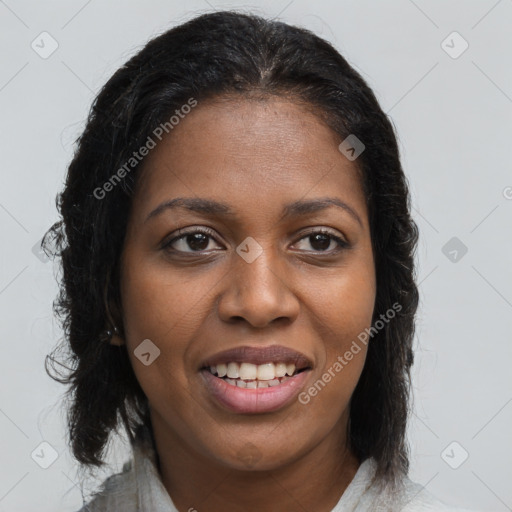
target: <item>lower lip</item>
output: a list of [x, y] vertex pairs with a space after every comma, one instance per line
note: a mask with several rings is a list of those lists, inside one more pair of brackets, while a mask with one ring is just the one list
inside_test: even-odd
[[257, 388], [253, 389], [241, 388], [228, 384], [221, 378], [215, 376], [209, 371], [205, 369], [200, 372], [210, 393], [224, 406], [232, 412], [243, 413], [256, 413], [273, 412], [283, 407], [292, 401], [299, 393], [305, 382], [308, 377], [310, 370], [303, 371], [294, 376], [289, 378], [282, 383], [276, 386], [265, 388]]

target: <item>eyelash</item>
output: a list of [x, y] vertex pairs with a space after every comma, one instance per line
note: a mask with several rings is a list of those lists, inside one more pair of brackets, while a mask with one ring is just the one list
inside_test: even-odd
[[[186, 237], [187, 236], [195, 234], [203, 234], [215, 240], [215, 233], [207, 228], [195, 228], [187, 231], [178, 230], [179, 236], [174, 237], [169, 241], [164, 243], [162, 249], [168, 252], [186, 254], [201, 254], [205, 251], [189, 251], [191, 252], [176, 250], [171, 247], [173, 243]], [[320, 228], [304, 234], [299, 240], [300, 241], [310, 236], [317, 234], [321, 234], [326, 235], [336, 242], [338, 246], [335, 250], [325, 251], [306, 251], [309, 252], [313, 252], [319, 254], [330, 254], [328, 255], [336, 254], [342, 250], [348, 248], [350, 244], [337, 235], [335, 235], [330, 231], [324, 228]]]

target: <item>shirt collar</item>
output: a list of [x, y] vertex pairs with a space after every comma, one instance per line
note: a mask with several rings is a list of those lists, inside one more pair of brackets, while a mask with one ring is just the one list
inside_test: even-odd
[[[148, 429], [144, 428], [138, 431], [133, 447], [133, 454], [132, 461], [125, 466], [127, 471], [125, 482], [127, 486], [131, 487], [131, 494], [133, 498], [133, 490], [136, 490], [136, 508], [124, 507], [122, 511], [144, 512], [150, 510], [154, 512], [179, 512], [173, 502], [162, 482], [158, 466], [158, 459], [152, 436]], [[372, 459], [368, 459], [363, 462], [332, 512], [344, 511], [368, 510], [363, 504], [367, 501], [372, 502], [376, 497], [375, 480], [376, 462]]]

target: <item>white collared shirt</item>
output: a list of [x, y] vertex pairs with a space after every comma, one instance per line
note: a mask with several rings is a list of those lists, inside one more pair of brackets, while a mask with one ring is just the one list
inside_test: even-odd
[[[111, 476], [103, 482], [100, 492], [77, 512], [179, 512], [163, 484], [157, 468], [155, 453], [152, 444], [140, 439], [133, 447], [132, 459], [124, 465], [122, 472]], [[401, 493], [391, 492], [388, 487], [383, 487], [374, 478], [377, 463], [372, 459], [367, 459], [361, 465], [332, 512], [471, 512], [464, 509], [450, 507], [435, 498], [419, 484], [414, 483], [406, 477], [403, 482], [403, 489]], [[208, 512], [203, 505], [191, 503], [187, 511]]]

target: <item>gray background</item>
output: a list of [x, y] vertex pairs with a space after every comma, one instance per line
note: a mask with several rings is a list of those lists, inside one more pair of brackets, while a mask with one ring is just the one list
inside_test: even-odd
[[[54, 277], [57, 267], [38, 258], [32, 249], [57, 217], [54, 202], [93, 97], [113, 72], [151, 37], [198, 14], [221, 8], [241, 8], [306, 27], [331, 41], [370, 84], [398, 131], [404, 167], [410, 181], [415, 217], [422, 234], [417, 257], [421, 297], [416, 336], [417, 355], [414, 370], [414, 410], [409, 431], [412, 454], [411, 478], [444, 500], [487, 511], [512, 510], [512, 444], [510, 434], [512, 423], [512, 282], [511, 259], [512, 179], [511, 166], [512, 91], [511, 0], [449, 1], [394, 0], [389, 2], [280, 0], [255, 3], [211, 1], [28, 1], [0, 0], [0, 128], [1, 154], [0, 223], [2, 231], [0, 278], [1, 342], [0, 385], [0, 511], [75, 511], [81, 504], [77, 473], [66, 443], [62, 399], [65, 388], [49, 379], [43, 368], [44, 357], [62, 335], [50, 309], [57, 290]], [[112, 444], [110, 469], [119, 467], [126, 453], [126, 442]], [[56, 51], [45, 59], [39, 53], [51, 49], [52, 37], [58, 44]], [[59, 456], [46, 470], [40, 466], [51, 462], [53, 449]]]

